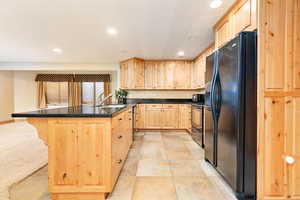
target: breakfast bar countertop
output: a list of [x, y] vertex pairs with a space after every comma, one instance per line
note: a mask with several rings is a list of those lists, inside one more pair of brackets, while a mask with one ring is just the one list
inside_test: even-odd
[[51, 109], [43, 109], [29, 112], [15, 113], [12, 114], [12, 117], [17, 118], [22, 118], [35, 117], [39, 118], [60, 117], [74, 117], [74, 118], [78, 117], [99, 118], [108, 118], [112, 117], [116, 115], [125, 109], [129, 107], [133, 107], [136, 105], [134, 104], [127, 104], [122, 107], [111, 107], [103, 106], [105, 107], [95, 106], [86, 106], [70, 107], [66, 107]]

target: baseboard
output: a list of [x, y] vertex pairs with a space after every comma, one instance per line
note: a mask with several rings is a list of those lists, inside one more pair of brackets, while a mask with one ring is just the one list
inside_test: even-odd
[[7, 120], [5, 121], [0, 121], [0, 125], [6, 124], [13, 123], [16, 121], [14, 120]]
[[138, 132], [141, 131], [147, 131], [151, 132], [154, 131], [152, 132], [158, 131], [162, 132], [167, 131], [165, 132], [171, 131], [180, 132], [181, 131], [185, 131], [189, 133], [189, 130], [187, 129], [153, 129], [145, 128], [143, 129], [136, 129], [134, 130]]

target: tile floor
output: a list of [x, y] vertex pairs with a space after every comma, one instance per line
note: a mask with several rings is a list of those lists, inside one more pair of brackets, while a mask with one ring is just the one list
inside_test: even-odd
[[[207, 164], [204, 160], [204, 152], [191, 138], [186, 132], [169, 132], [142, 132], [136, 133], [134, 142], [130, 151], [126, 162], [113, 192], [108, 197], [109, 200], [236, 200], [230, 189], [212, 167]], [[47, 192], [47, 169], [45, 168], [11, 188], [11, 200], [49, 200], [50, 198]]]

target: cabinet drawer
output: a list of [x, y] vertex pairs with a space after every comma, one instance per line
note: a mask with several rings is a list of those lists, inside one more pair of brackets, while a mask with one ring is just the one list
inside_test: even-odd
[[180, 106], [177, 104], [163, 104], [163, 108], [177, 108]]
[[146, 109], [152, 109], [155, 108], [153, 109], [158, 108], [162, 108], [162, 104], [147, 104], [146, 107]]
[[187, 104], [183, 104], [182, 107], [187, 110], [189, 110], [190, 109], [191, 111], [191, 105]]
[[112, 125], [113, 127], [112, 126], [113, 130], [115, 128], [121, 127], [120, 126], [126, 118], [125, 113], [126, 112], [123, 112], [121, 113], [116, 116], [112, 118]]
[[112, 161], [111, 165], [112, 187], [114, 186], [122, 168], [125, 162], [126, 157], [126, 153], [125, 151], [120, 149], [120, 148], [117, 144], [113, 144], [112, 147]]

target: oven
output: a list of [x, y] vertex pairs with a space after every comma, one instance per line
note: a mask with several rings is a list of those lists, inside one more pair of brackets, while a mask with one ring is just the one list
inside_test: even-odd
[[203, 149], [204, 147], [204, 134], [203, 117], [204, 117], [203, 106], [201, 105], [194, 105], [196, 104], [192, 105], [191, 120], [192, 118], [192, 130], [191, 135], [194, 141], [199, 144]]

